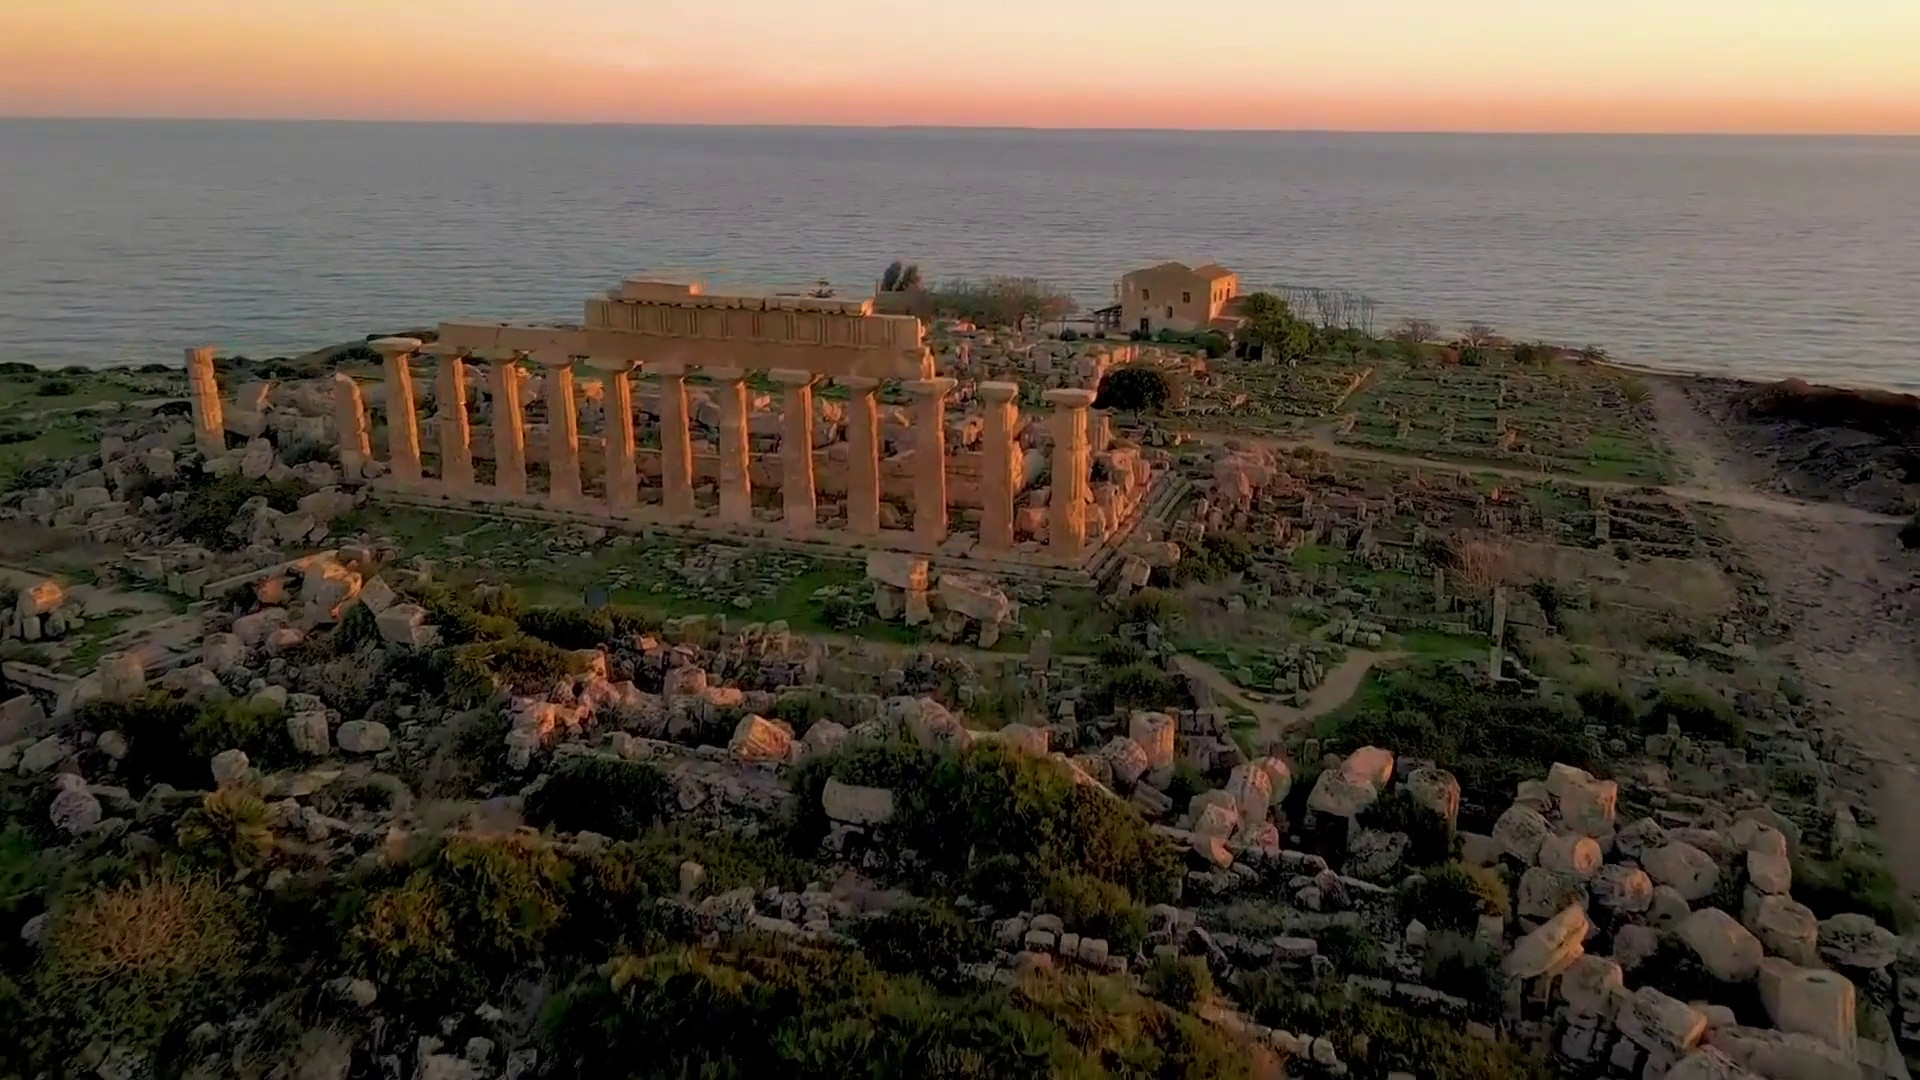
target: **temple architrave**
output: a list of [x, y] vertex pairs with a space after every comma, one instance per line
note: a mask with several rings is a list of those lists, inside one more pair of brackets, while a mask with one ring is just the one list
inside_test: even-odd
[[[1169, 510], [1179, 482], [1132, 449], [1090, 444], [1092, 389], [1046, 390], [1049, 414], [1032, 422], [1021, 413], [1022, 385], [989, 381], [966, 387], [938, 374], [918, 317], [873, 314], [871, 301], [707, 294], [700, 285], [633, 279], [588, 302], [580, 325], [442, 322], [432, 345], [410, 337], [373, 340], [385, 368], [378, 385], [335, 374], [335, 425], [343, 474], [391, 502], [772, 544], [831, 555], [877, 550], [920, 553], [981, 570], [1083, 582], [1103, 575], [1140, 519]], [[197, 431], [203, 444], [222, 445], [221, 403], [210, 348], [188, 350]]]

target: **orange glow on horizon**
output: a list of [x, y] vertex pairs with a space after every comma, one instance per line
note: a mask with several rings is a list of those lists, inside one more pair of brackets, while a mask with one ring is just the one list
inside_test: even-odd
[[[584, 122], [1335, 130], [1920, 134], [1920, 4], [1903, 0], [1831, 0], [1818, 8], [1873, 5], [1891, 28], [1825, 27], [1820, 35], [1727, 42], [1728, 57], [1688, 51], [1713, 28], [1675, 23], [1671, 42], [1640, 42], [1618, 55], [1574, 49], [1544, 58], [1519, 28], [1485, 42], [1476, 63], [1454, 58], [1431, 25], [1406, 27], [1407, 40], [1369, 41], [1363, 64], [1337, 54], [1263, 66], [1227, 47], [1216, 65], [1169, 63], [1152, 42], [1116, 34], [1083, 48], [1064, 38], [1039, 49], [1023, 38], [965, 62], [930, 66], [917, 55], [955, 51], [914, 36], [896, 50], [885, 25], [828, 28], [822, 41], [845, 41], [839, 57], [770, 34], [746, 35], [708, 11], [659, 19], [662, 32], [623, 37], [596, 33], [563, 10], [549, 27], [536, 8], [501, 1], [491, 17], [445, 0], [382, 7], [367, 0], [339, 0], [323, 17], [278, 1], [203, 0], [160, 11], [119, 0], [64, 0], [58, 9], [0, 14], [0, 115]], [[1747, 9], [1816, 7], [1798, 0], [1748, 0]], [[689, 47], [662, 58], [683, 19]], [[710, 64], [684, 60], [701, 43], [716, 44]], [[1416, 0], [1352, 0], [1361, 7], [1406, 6]], [[885, 12], [866, 0], [815, 0]], [[587, 0], [552, 0], [554, 8], [577, 9]], [[1688, 0], [1707, 8], [1729, 0]]]

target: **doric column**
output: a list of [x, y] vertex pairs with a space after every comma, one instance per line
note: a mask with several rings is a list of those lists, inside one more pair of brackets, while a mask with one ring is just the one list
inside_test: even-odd
[[526, 461], [520, 361], [523, 354], [514, 352], [490, 358], [490, 385], [493, 403], [491, 424], [495, 466], [494, 488], [505, 495], [518, 496], [526, 493]]
[[361, 479], [363, 466], [372, 458], [369, 426], [362, 393], [357, 382], [345, 373], [336, 372], [333, 377], [335, 398], [336, 424], [339, 435], [339, 458], [343, 474], [350, 480], [357, 481]]
[[384, 359], [388, 438], [389, 467], [395, 480], [404, 485], [418, 485], [421, 479], [420, 438], [414, 395], [410, 356], [421, 347], [421, 341], [413, 338], [382, 338], [369, 343]]
[[984, 405], [984, 418], [981, 493], [983, 507], [980, 532], [980, 546], [987, 551], [1003, 551], [1011, 548], [1014, 541], [1013, 519], [1016, 482], [1013, 473], [1013, 455], [1019, 386], [1012, 382], [989, 381], [978, 384], [976, 390]]
[[880, 461], [880, 444], [877, 393], [880, 381], [871, 377], [839, 376], [835, 380], [849, 391], [846, 419], [849, 452], [847, 471], [847, 515], [849, 533], [860, 536], [873, 536], [879, 533]]
[[817, 508], [813, 451], [813, 387], [815, 374], [803, 371], [777, 370], [770, 373], [772, 377], [784, 386], [782, 446], [784, 519], [787, 533], [804, 536], [813, 530], [817, 517]]
[[189, 381], [190, 397], [196, 444], [203, 456], [211, 458], [226, 451], [223, 406], [214, 361], [214, 351], [211, 346], [186, 349], [185, 360]]
[[441, 478], [448, 487], [463, 491], [472, 487], [474, 480], [466, 386], [466, 365], [461, 351], [436, 345], [425, 350], [438, 357], [438, 375], [436, 399], [436, 416], [441, 448]]
[[610, 509], [617, 514], [632, 514], [639, 506], [638, 475], [636, 465], [632, 391], [630, 373], [635, 365], [629, 360], [588, 358], [588, 365], [605, 374], [604, 413], [606, 418], [605, 433], [605, 465], [607, 498]]
[[1049, 549], [1063, 558], [1077, 558], [1083, 551], [1086, 533], [1085, 510], [1089, 497], [1088, 410], [1096, 396], [1093, 391], [1082, 389], [1056, 389], [1045, 392], [1044, 398], [1055, 407], [1052, 419], [1053, 437]]
[[660, 428], [662, 479], [662, 506], [665, 513], [674, 518], [688, 518], [694, 514], [693, 467], [685, 364], [679, 361], [649, 362], [645, 366], [648, 373], [658, 375], [660, 379]]
[[749, 433], [747, 391], [744, 371], [728, 369], [709, 369], [707, 373], [718, 383], [718, 403], [720, 414], [718, 457], [719, 514], [721, 521], [731, 523], [750, 523], [752, 518]]
[[917, 435], [913, 460], [915, 471], [914, 534], [922, 546], [931, 547], [944, 542], [948, 534], [945, 409], [946, 396], [957, 384], [952, 377], [934, 377], [905, 382], [904, 387], [915, 396], [913, 428]]
[[547, 406], [550, 443], [549, 454], [549, 500], [556, 505], [575, 505], [581, 501], [581, 481], [578, 440], [578, 423], [572, 357], [558, 354], [541, 354], [535, 358], [547, 368], [545, 396]]

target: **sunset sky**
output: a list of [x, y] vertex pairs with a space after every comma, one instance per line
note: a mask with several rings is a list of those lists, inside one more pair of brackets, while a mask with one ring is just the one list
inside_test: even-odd
[[263, 117], [631, 122], [1428, 130], [1834, 132], [1920, 134], [1920, 0], [1164, 0], [975, 0], [962, 4], [834, 0], [90, 0], [17, 0], [0, 6], [0, 115]]

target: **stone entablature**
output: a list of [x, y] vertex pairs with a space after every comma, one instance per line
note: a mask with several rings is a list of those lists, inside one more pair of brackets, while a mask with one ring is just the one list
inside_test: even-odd
[[[365, 394], [346, 374], [335, 375], [336, 423], [344, 472], [402, 499], [467, 508], [546, 511], [622, 526], [661, 525], [737, 539], [758, 535], [806, 543], [905, 551], [1089, 572], [1142, 515], [1157, 474], [1131, 449], [1105, 454], [1104, 481], [1090, 482], [1094, 457], [1108, 448], [1088, 443], [1105, 425], [1089, 423], [1091, 390], [1050, 391], [1051, 415], [1037, 429], [1052, 432], [1053, 491], [1030, 494], [1017, 383], [984, 382], [975, 389], [985, 414], [955, 428], [978, 433], [978, 451], [956, 451], [946, 416], [957, 380], [935, 376], [922, 325], [913, 316], [874, 316], [867, 302], [705, 296], [694, 286], [630, 280], [607, 300], [589, 300], [589, 320], [613, 324], [594, 327], [445, 323], [430, 347], [411, 337], [371, 341], [384, 360], [385, 457], [376, 460]], [[777, 467], [756, 468], [749, 376], [764, 371], [779, 394]], [[815, 389], [828, 379], [845, 390], [844, 443], [816, 446]], [[657, 380], [658, 452], [637, 446], [634, 376]], [[879, 394], [889, 384], [910, 398], [899, 455], [886, 457]], [[605, 430], [583, 436], [575, 371], [581, 363], [601, 383]], [[710, 383], [709, 426], [718, 438], [696, 454], [687, 380], [692, 374]], [[467, 395], [474, 365], [484, 365], [492, 416], [477, 430]], [[546, 429], [529, 428], [524, 410], [529, 366], [540, 372]], [[416, 385], [421, 363], [430, 363], [435, 413], [424, 443]], [[952, 498], [981, 507], [979, 534], [950, 535]], [[904, 493], [911, 508], [910, 528], [884, 528], [883, 501]], [[755, 486], [779, 488], [778, 525], [754, 505]], [[196, 387], [213, 378], [211, 349], [188, 354]], [[843, 514], [821, 521], [819, 495], [844, 491]], [[702, 506], [694, 488], [710, 477], [718, 499]], [[529, 465], [545, 465], [545, 491], [528, 484]], [[657, 502], [643, 496], [644, 482], [658, 475]], [[475, 459], [493, 463], [490, 479], [476, 477]], [[604, 480], [604, 492], [588, 488], [586, 474]], [[1096, 517], [1095, 543], [1089, 543], [1088, 515]], [[886, 482], [903, 471], [910, 484]], [[1046, 542], [1016, 542], [1020, 533]]]

